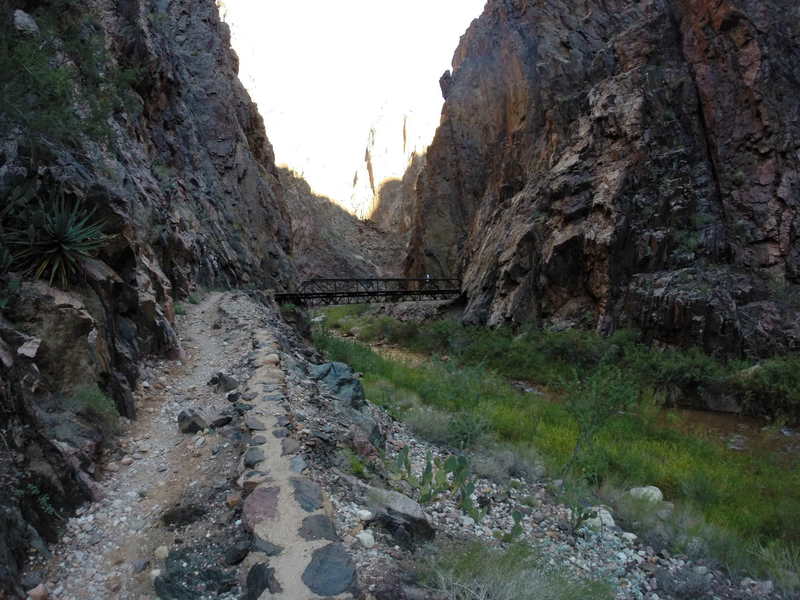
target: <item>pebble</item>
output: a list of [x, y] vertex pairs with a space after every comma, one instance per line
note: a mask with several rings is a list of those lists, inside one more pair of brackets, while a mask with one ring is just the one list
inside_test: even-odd
[[155, 550], [154, 555], [156, 559], [163, 560], [167, 558], [169, 554], [169, 550], [167, 546], [162, 545]]
[[359, 520], [363, 522], [366, 521], [370, 521], [374, 518], [374, 514], [370, 511], [365, 509], [362, 509], [357, 511], [356, 515]]
[[368, 530], [364, 530], [355, 536], [362, 546], [368, 549], [373, 548], [376, 543], [372, 532]]
[[28, 598], [31, 600], [47, 600], [50, 596], [48, 591], [44, 584], [39, 584], [34, 588], [27, 591]]

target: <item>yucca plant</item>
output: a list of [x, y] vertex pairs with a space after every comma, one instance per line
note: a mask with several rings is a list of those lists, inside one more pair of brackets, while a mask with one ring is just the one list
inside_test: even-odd
[[103, 234], [104, 222], [93, 220], [95, 209], [85, 210], [80, 201], [70, 202], [60, 193], [59, 198], [47, 205], [40, 201], [38, 209], [31, 211], [29, 225], [24, 229], [14, 230], [7, 234], [5, 242], [11, 248], [14, 262], [20, 265], [28, 275], [47, 279], [51, 286], [55, 283], [65, 289], [80, 273], [82, 260], [94, 255], [107, 241], [108, 237]]

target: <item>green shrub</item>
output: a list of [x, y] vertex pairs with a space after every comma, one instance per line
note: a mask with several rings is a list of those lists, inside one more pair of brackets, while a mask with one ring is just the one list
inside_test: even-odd
[[423, 406], [417, 406], [412, 408], [402, 415], [403, 420], [409, 425], [416, 435], [425, 440], [435, 444], [444, 445], [449, 445], [450, 441], [450, 417], [447, 413]]
[[771, 579], [782, 589], [791, 591], [800, 590], [800, 546], [787, 544], [778, 540], [774, 540], [765, 544], [757, 544], [750, 550], [757, 565], [761, 565], [763, 569], [762, 573]]
[[40, 487], [34, 483], [27, 483], [12, 490], [17, 497], [27, 499], [26, 506], [35, 506], [41, 514], [60, 519], [61, 517], [57, 510], [52, 503], [50, 495], [42, 491]]
[[67, 408], [94, 426], [103, 436], [106, 441], [120, 433], [120, 416], [112, 399], [105, 395], [95, 386], [83, 386], [75, 390], [65, 403]]
[[340, 450], [341, 460], [344, 462], [345, 466], [350, 473], [359, 478], [364, 479], [368, 478], [368, 473], [367, 466], [359, 456], [350, 448], [344, 448]]
[[66, 407], [75, 413], [85, 417], [100, 426], [106, 435], [117, 433], [119, 413], [112, 399], [104, 394], [97, 385], [86, 385], [78, 387], [66, 401]]
[[521, 478], [531, 481], [537, 481], [544, 473], [542, 458], [536, 448], [529, 444], [520, 443], [514, 444], [497, 442], [484, 444], [473, 450], [471, 462], [473, 471], [477, 476], [500, 483], [504, 483], [512, 478]]
[[476, 443], [486, 436], [489, 431], [489, 424], [483, 416], [477, 413], [464, 411], [450, 416], [448, 424], [448, 436], [449, 444], [461, 450], [474, 447]]
[[519, 543], [511, 545], [507, 550], [488, 547], [480, 543], [468, 543], [442, 548], [421, 569], [421, 579], [431, 588], [451, 600], [583, 600], [589, 598], [596, 600], [613, 597], [611, 588], [607, 583], [591, 579], [581, 580], [561, 569], [552, 566], [531, 547]]
[[747, 398], [749, 412], [764, 413], [780, 418], [785, 417], [795, 420], [800, 413], [800, 355], [791, 355], [765, 360], [755, 366], [737, 371], [731, 376], [732, 383], [731, 387], [741, 392], [742, 397]]
[[[446, 329], [458, 338], [474, 340], [446, 362], [433, 359], [416, 367], [382, 357], [366, 346], [317, 332], [314, 339], [321, 350], [365, 373], [367, 398], [389, 407], [395, 416], [408, 421], [419, 436], [437, 443], [452, 445], [450, 423], [454, 415], [470, 414], [486, 423], [486, 436], [479, 445], [497, 445], [522, 452], [533, 447], [540, 458], [537, 462], [556, 474], [566, 469], [597, 485], [614, 480], [621, 486], [656, 485], [680, 508], [682, 525], [664, 537], [669, 544], [690, 550], [699, 535], [706, 537], [709, 549], [726, 564], [746, 566], [752, 555], [742, 559], [737, 549], [776, 540], [791, 546], [800, 536], [800, 472], [777, 456], [733, 453], [715, 440], [665, 427], [657, 412], [667, 395], [654, 381], [689, 381], [741, 372], [741, 364], [724, 365], [692, 352], [681, 358], [676, 351], [659, 352], [645, 348], [628, 332], [610, 337], [604, 350], [582, 355], [600, 356], [598, 364], [575, 373], [574, 365], [552, 362], [536, 349], [536, 332], [513, 336], [482, 329], [482, 337], [493, 339], [487, 344], [471, 328], [447, 324]], [[554, 378], [559, 386], [557, 394], [522, 394], [511, 387], [503, 374], [527, 372], [526, 380], [539, 383], [538, 372]], [[791, 361], [770, 367], [781, 372], [771, 384], [785, 386], [785, 393], [791, 393]], [[492, 357], [496, 348], [508, 347], [519, 359], [513, 366]], [[481, 465], [480, 458], [472, 458], [476, 469], [484, 475], [494, 467]], [[462, 362], [466, 355], [483, 361], [479, 365]], [[680, 373], [679, 363], [687, 367], [687, 373]], [[753, 376], [749, 385], [761, 386]], [[653, 530], [664, 534], [661, 525]]]
[[22, 128], [25, 139], [32, 147], [44, 149], [47, 143], [68, 144], [85, 135], [97, 140], [107, 141], [113, 133], [109, 123], [115, 111], [136, 109], [131, 86], [139, 77], [139, 68], [118, 69], [108, 56], [102, 31], [84, 3], [59, 2], [54, 5], [41, 7], [33, 12], [41, 32], [35, 35], [18, 32], [5, 14], [0, 23], [0, 129], [5, 130], [18, 126]]
[[610, 365], [604, 365], [582, 379], [576, 374], [574, 380], [569, 383], [565, 407], [577, 424], [578, 434], [572, 455], [563, 468], [564, 474], [578, 474], [598, 484], [608, 471], [608, 462], [596, 444], [596, 436], [609, 420], [623, 411], [630, 409], [637, 401], [637, 390], [629, 378], [618, 368]]

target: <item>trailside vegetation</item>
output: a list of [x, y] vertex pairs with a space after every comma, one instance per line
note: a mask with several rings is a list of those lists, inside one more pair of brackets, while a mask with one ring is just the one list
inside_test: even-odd
[[[363, 373], [368, 398], [410, 424], [421, 437], [457, 448], [515, 448], [522, 455], [538, 454], [551, 476], [589, 485], [593, 494], [612, 500], [620, 490], [642, 485], [657, 485], [676, 506], [673, 520], [651, 524], [631, 507], [619, 507], [626, 520], [652, 530], [643, 534], [678, 552], [710, 554], [732, 569], [756, 570], [787, 587], [800, 586], [797, 576], [800, 535], [800, 474], [796, 457], [758, 451], [739, 453], [727, 449], [719, 440], [694, 430], [664, 404], [684, 393], [702, 393], [702, 386], [724, 381], [785, 411], [776, 426], [795, 416], [800, 392], [800, 358], [776, 358], [758, 364], [722, 363], [697, 351], [655, 350], [637, 342], [631, 331], [605, 338], [582, 331], [490, 330], [445, 321], [417, 324], [368, 315], [362, 307], [326, 308], [324, 324], [315, 331], [315, 342], [331, 359], [345, 362]], [[383, 340], [421, 354], [425, 360], [411, 362], [384, 356], [362, 343], [339, 336], [344, 331], [364, 342]], [[511, 384], [518, 379], [537, 386], [539, 393], [524, 393]]]

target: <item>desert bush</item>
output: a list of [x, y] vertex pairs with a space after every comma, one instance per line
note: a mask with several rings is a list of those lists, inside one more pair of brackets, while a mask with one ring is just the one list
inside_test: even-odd
[[0, 104], [0, 129], [7, 130], [19, 126], [32, 149], [41, 148], [50, 143], [63, 144], [73, 143], [83, 135], [102, 141], [110, 139], [112, 130], [109, 123], [115, 111], [133, 108], [133, 96], [131, 84], [139, 78], [139, 68], [123, 69], [114, 64], [107, 53], [104, 37], [92, 14], [83, 3], [59, 1], [56, 6], [43, 6], [33, 12], [40, 30], [36, 35], [17, 31], [9, 18], [0, 19]]
[[605, 365], [582, 378], [577, 375], [568, 385], [566, 408], [577, 424], [578, 433], [572, 455], [563, 468], [563, 474], [579, 474], [589, 480], [599, 483], [608, 470], [607, 463], [596, 443], [596, 436], [609, 420], [635, 405], [637, 398], [637, 390], [628, 377], [617, 366]]
[[435, 444], [448, 445], [450, 438], [450, 430], [449, 428], [450, 416], [444, 412], [433, 409], [429, 407], [419, 406], [411, 409], [403, 416], [403, 420], [407, 422], [416, 435], [425, 440]]
[[533, 548], [519, 543], [511, 545], [508, 549], [491, 548], [477, 543], [440, 549], [435, 558], [431, 559], [421, 570], [421, 577], [428, 585], [449, 600], [575, 600], [612, 598], [611, 586], [597, 580], [580, 580], [566, 572], [550, 566]]
[[473, 471], [477, 476], [501, 483], [505, 482], [512, 478], [520, 478], [530, 481], [537, 481], [544, 473], [543, 461], [538, 451], [530, 444], [489, 443], [476, 448], [472, 454], [472, 465]]

